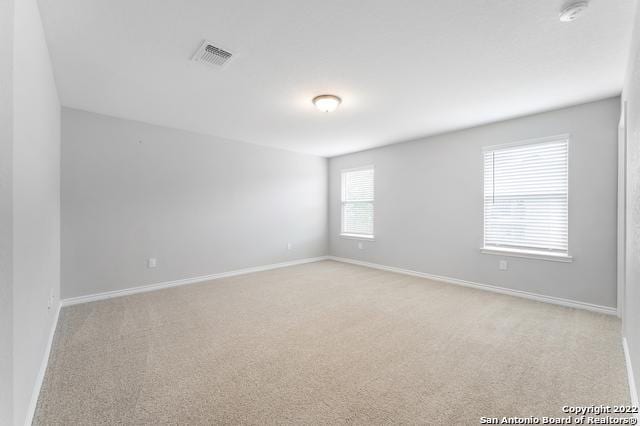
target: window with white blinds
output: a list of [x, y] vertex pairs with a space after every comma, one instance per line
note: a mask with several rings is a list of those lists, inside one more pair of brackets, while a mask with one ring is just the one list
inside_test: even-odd
[[342, 171], [341, 176], [342, 185], [341, 198], [342, 219], [341, 224], [341, 235], [368, 238], [373, 238], [374, 234], [374, 168], [370, 166], [362, 168]]
[[559, 256], [568, 256], [568, 135], [535, 141], [488, 148], [484, 149], [484, 248], [512, 251], [520, 251]]

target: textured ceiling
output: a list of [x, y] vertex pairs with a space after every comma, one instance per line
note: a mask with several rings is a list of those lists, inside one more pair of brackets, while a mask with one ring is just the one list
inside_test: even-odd
[[[631, 31], [635, 0], [593, 0], [585, 15], [573, 23], [561, 23], [557, 18], [563, 2], [520, 0], [381, 1], [327, 0], [318, 3], [295, 0], [189, 0], [40, 0], [40, 6], [62, 104], [66, 106], [248, 142], [326, 156], [335, 155], [615, 95], [621, 91]], [[190, 61], [190, 57], [205, 37], [236, 54], [224, 68], [216, 69]], [[335, 93], [344, 99], [338, 111], [328, 115], [315, 110], [310, 99], [321, 93]]]

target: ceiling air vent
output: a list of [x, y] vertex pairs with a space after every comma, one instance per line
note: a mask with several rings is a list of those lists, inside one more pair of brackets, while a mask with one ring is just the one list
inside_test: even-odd
[[213, 66], [222, 66], [228, 62], [233, 54], [219, 47], [215, 46], [208, 41], [203, 39], [203, 42], [195, 53], [192, 58], [193, 61], [200, 62]]

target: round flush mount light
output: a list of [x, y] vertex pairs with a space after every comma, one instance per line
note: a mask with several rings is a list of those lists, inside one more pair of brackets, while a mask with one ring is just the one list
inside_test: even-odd
[[575, 20], [581, 14], [587, 9], [588, 5], [588, 1], [583, 0], [581, 1], [574, 1], [567, 4], [560, 13], [559, 17], [560, 21], [565, 22], [570, 22]]
[[316, 108], [323, 112], [332, 112], [336, 110], [340, 104], [341, 100], [338, 96], [332, 95], [320, 95], [315, 97], [312, 101]]

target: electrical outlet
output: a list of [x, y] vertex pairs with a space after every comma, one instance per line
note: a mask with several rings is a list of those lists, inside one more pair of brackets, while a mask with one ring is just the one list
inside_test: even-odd
[[363, 243], [362, 242], [358, 242], [358, 249], [363, 249], [364, 247]]
[[50, 292], [47, 304], [47, 309], [49, 310], [52, 308], [54, 300], [54, 293], [53, 289], [50, 289]]
[[293, 246], [293, 244], [289, 242], [288, 244], [287, 242], [287, 250], [292, 250]]
[[157, 259], [155, 258], [149, 258], [148, 261], [147, 266], [148, 264], [148, 268], [155, 268], [157, 265]]
[[507, 270], [508, 268], [508, 264], [506, 260], [500, 260], [499, 263], [499, 270]]

